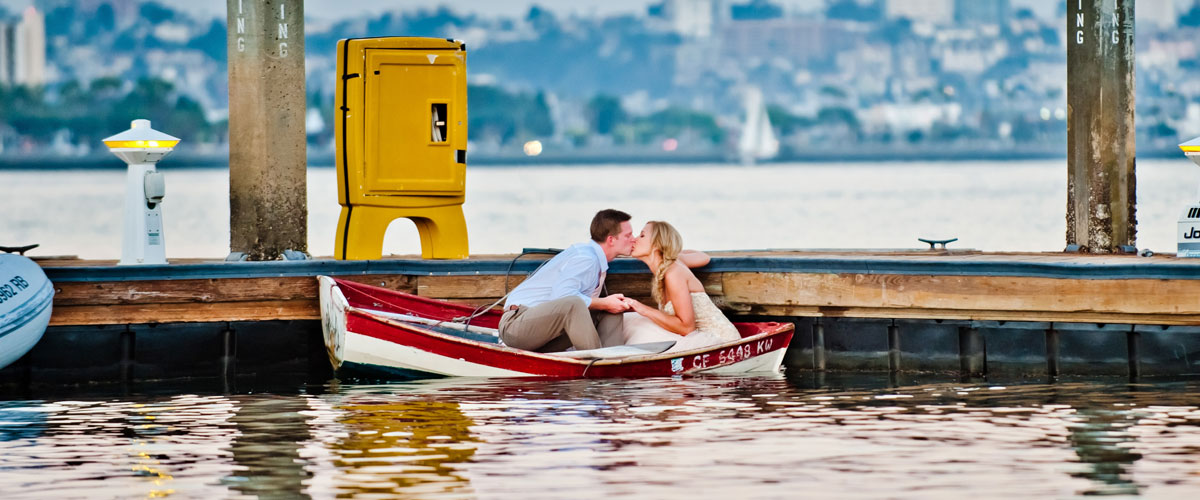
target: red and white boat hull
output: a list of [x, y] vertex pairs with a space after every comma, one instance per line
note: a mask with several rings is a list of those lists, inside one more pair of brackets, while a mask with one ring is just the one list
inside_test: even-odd
[[[388, 318], [371, 311], [415, 315], [445, 321], [473, 309], [466, 306], [451, 304], [360, 284], [320, 277], [320, 291], [324, 336], [331, 363], [340, 372], [366, 372], [378, 375], [404, 377], [457, 376], [497, 377], [516, 376], [575, 377], [639, 377], [711, 373], [724, 374], [777, 372], [794, 331], [790, 323], [746, 323], [737, 325], [744, 335], [740, 341], [687, 352], [640, 355], [615, 359], [577, 359], [511, 348], [489, 341], [475, 340]], [[500, 317], [498, 313], [490, 312], [472, 322], [477, 326], [494, 327]]]

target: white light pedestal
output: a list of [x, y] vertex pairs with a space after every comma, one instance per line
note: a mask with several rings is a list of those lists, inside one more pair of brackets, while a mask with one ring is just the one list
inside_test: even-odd
[[[1200, 257], [1200, 189], [1197, 193], [1197, 200], [1183, 209], [1177, 225], [1177, 257]], [[1200, 166], [1200, 137], [1179, 145], [1181, 149], [1190, 160]]]
[[165, 238], [163, 230], [162, 203], [165, 192], [163, 177], [156, 169], [157, 162], [171, 152], [179, 139], [151, 129], [149, 120], [139, 119], [132, 122], [131, 129], [103, 140], [112, 153], [127, 163], [126, 191], [123, 226], [122, 251], [119, 265], [134, 265], [167, 264], [165, 256]]

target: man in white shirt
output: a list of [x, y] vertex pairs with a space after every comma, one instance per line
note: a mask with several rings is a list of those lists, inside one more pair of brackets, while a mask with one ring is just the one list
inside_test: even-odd
[[613, 209], [606, 209], [597, 213], [590, 224], [591, 240], [573, 245], [557, 255], [513, 290], [505, 303], [505, 311], [499, 325], [500, 336], [505, 345], [516, 348], [549, 352], [562, 350], [572, 345], [578, 350], [594, 349], [602, 346], [601, 337], [619, 336], [622, 325], [622, 314], [630, 308], [622, 302], [623, 294], [599, 297], [609, 263], [618, 256], [630, 254], [634, 240], [629, 214]]

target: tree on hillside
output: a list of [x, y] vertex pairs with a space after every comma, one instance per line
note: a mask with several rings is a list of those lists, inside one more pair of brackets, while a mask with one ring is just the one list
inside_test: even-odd
[[707, 113], [676, 107], [671, 107], [638, 119], [634, 122], [635, 138], [637, 142], [645, 144], [657, 139], [678, 137], [688, 130], [714, 143], [719, 143], [723, 141], [725, 132], [717, 124], [713, 116]]
[[493, 137], [502, 144], [534, 137], [544, 137], [553, 133], [553, 123], [544, 95], [540, 93], [535, 95], [508, 92], [499, 87], [468, 85], [468, 99], [470, 110], [468, 125], [470, 136], [474, 138]]
[[587, 105], [588, 121], [593, 131], [598, 134], [604, 135], [611, 134], [615, 127], [625, 122], [627, 117], [625, 112], [621, 105], [620, 100], [614, 97], [605, 95], [597, 95], [590, 100]]

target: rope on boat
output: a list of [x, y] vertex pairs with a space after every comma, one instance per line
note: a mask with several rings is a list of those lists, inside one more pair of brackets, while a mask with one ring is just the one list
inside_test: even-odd
[[588, 371], [592, 365], [598, 361], [599, 361], [599, 358], [594, 358], [586, 365], [581, 375], [581, 377], [586, 377]]
[[[515, 263], [522, 257], [526, 255], [537, 254], [544, 254], [555, 255], [561, 252], [561, 249], [549, 248], [524, 248], [521, 253], [512, 259], [506, 270], [505, 275], [504, 294], [499, 299], [492, 303], [485, 306], [477, 307], [470, 315], [466, 316], [455, 317], [451, 321], [455, 323], [463, 323], [468, 329], [470, 326], [470, 322], [475, 318], [484, 314], [503, 302], [512, 292], [508, 289], [510, 276]], [[527, 275], [531, 276], [543, 267], [550, 260], [548, 259]]]
[[495, 336], [498, 336], [498, 331], [493, 328], [466, 325], [461, 323], [456, 323], [422, 317], [410, 314], [401, 314], [378, 310], [364, 309], [359, 310], [373, 315], [410, 323], [414, 323], [438, 327], [443, 327], [451, 329]]
[[[398, 314], [375, 310], [364, 310], [372, 314], [396, 320], [433, 326], [441, 326], [476, 333], [499, 336], [497, 329], [474, 326], [470, 324], [472, 320], [490, 311], [505, 300], [512, 293], [508, 288], [511, 274], [516, 262], [525, 255], [538, 254], [556, 255], [562, 251], [561, 249], [549, 248], [524, 248], [521, 253], [511, 260], [505, 272], [504, 294], [493, 303], [477, 307], [470, 315], [455, 317], [448, 321], [442, 320], [436, 320], [420, 317], [416, 311], [377, 297], [365, 291], [360, 292], [374, 299], [378, 303], [385, 303], [392, 307], [403, 310], [412, 314]], [[550, 260], [546, 259], [527, 275], [531, 276], [541, 269]]]

